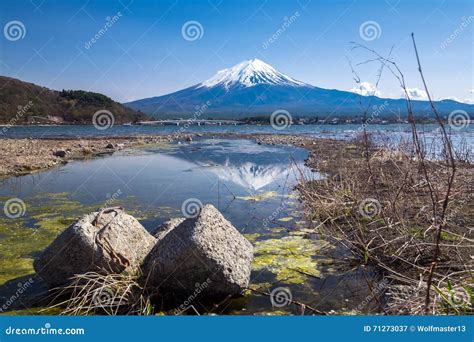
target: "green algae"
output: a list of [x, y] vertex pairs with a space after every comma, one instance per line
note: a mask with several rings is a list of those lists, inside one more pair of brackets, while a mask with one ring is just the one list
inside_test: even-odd
[[70, 225], [76, 221], [76, 218], [70, 217], [72, 218], [66, 218], [60, 215], [42, 214], [32, 216], [36, 222], [34, 223], [35, 227], [52, 232], [60, 233], [64, 228]]
[[253, 201], [258, 202], [263, 201], [274, 198], [274, 197], [278, 197], [280, 195], [275, 191], [266, 191], [268, 192], [264, 192], [256, 194], [252, 196], [237, 196], [236, 198], [240, 200], [249, 201]]
[[304, 283], [308, 277], [320, 277], [320, 272], [318, 269], [318, 264], [314, 257], [327, 243], [319, 240], [315, 241], [303, 238], [299, 236], [289, 236], [278, 239], [272, 239], [255, 242], [255, 256], [253, 264], [253, 270], [258, 271], [267, 270], [275, 274], [277, 280], [281, 282], [299, 284]]
[[273, 227], [271, 229], [270, 228], [271, 234], [275, 234], [285, 232], [287, 229], [284, 227]]
[[290, 235], [297, 236], [307, 236], [311, 234], [315, 234], [318, 232], [314, 229], [308, 228], [298, 228], [298, 229], [291, 232], [290, 231]]
[[61, 308], [57, 307], [32, 307], [32, 308], [16, 310], [7, 311], [2, 313], [0, 313], [0, 317], [2, 315], [14, 316], [31, 315], [60, 315], [61, 313]]
[[170, 217], [168, 218], [177, 217], [182, 217], [181, 211], [175, 208], [165, 206], [159, 207], [154, 207], [144, 210], [139, 208], [139, 206], [123, 205], [123, 206], [128, 214], [134, 216], [138, 220], [143, 220], [152, 219], [158, 217]]
[[47, 231], [41, 232], [24, 226], [24, 220], [16, 219], [0, 219], [0, 233], [2, 237], [0, 240], [0, 285], [12, 279], [33, 273], [33, 253], [44, 249], [57, 234], [52, 234]]
[[253, 243], [262, 235], [258, 233], [250, 233], [248, 234], [243, 234], [245, 238], [249, 241]]
[[291, 217], [285, 217], [278, 219], [278, 221], [283, 222], [288, 222], [293, 220], [295, 218]]
[[462, 239], [460, 236], [453, 234], [447, 231], [443, 230], [441, 233], [441, 239], [446, 241], [450, 241], [454, 242], [459, 241]]
[[[33, 265], [34, 257], [43, 250], [65, 229], [85, 214], [95, 211], [102, 207], [105, 203], [83, 204], [78, 201], [71, 200], [71, 194], [66, 192], [40, 193], [25, 199], [27, 210], [24, 217], [14, 219], [0, 218], [0, 284], [19, 277], [34, 273]], [[139, 209], [138, 203], [134, 204], [135, 197], [123, 197], [123, 201], [117, 200], [113, 205], [126, 207], [126, 212], [140, 219], [152, 218], [158, 216], [174, 216], [176, 209], [169, 207], [154, 208], [146, 211]], [[128, 202], [126, 206], [124, 202]]]
[[14, 219], [4, 218], [0, 218], [0, 284], [19, 277], [34, 273], [33, 264], [34, 256], [45, 248], [66, 228], [84, 214], [97, 210], [100, 205], [84, 205], [79, 202], [70, 200], [70, 194], [65, 192], [60, 193], [41, 193], [26, 199], [27, 207], [27, 216]]

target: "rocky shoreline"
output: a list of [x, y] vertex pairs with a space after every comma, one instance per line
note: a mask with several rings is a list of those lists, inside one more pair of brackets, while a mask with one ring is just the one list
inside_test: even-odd
[[113, 152], [127, 148], [137, 147], [154, 143], [161, 143], [170, 141], [170, 136], [138, 136], [134, 137], [105, 137], [63, 138], [52, 139], [48, 138], [4, 139], [0, 139], [0, 157], [2, 160], [0, 167], [0, 177], [11, 176], [17, 176], [43, 170], [60, 165], [72, 160], [84, 159], [102, 155], [112, 154]]

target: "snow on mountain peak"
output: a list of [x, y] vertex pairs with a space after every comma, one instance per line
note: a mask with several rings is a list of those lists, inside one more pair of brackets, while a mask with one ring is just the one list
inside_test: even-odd
[[268, 84], [292, 86], [307, 86], [307, 84], [296, 80], [275, 70], [273, 67], [258, 59], [250, 59], [242, 62], [232, 67], [220, 71], [215, 75], [209, 79], [197, 85], [198, 88], [207, 87], [222, 86], [227, 89], [237, 86], [238, 87], [251, 87], [260, 84]]

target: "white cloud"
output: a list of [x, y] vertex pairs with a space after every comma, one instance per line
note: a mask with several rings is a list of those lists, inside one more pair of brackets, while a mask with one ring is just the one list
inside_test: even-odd
[[358, 87], [355, 87], [351, 89], [352, 92], [365, 96], [370, 96], [374, 95], [377, 96], [381, 96], [381, 92], [376, 89], [375, 85], [372, 84], [368, 82], [361, 82]]
[[408, 95], [413, 99], [427, 99], [427, 93], [424, 91], [420, 89], [416, 88], [407, 88]]
[[454, 96], [450, 96], [450, 97], [441, 98], [440, 100], [451, 100], [459, 102], [459, 103], [474, 104], [474, 100], [472, 99], [467, 99], [461, 100]]
[[448, 97], [444, 97], [439, 100], [450, 100], [458, 102], [463, 102], [456, 97], [454, 96], [450, 96]]

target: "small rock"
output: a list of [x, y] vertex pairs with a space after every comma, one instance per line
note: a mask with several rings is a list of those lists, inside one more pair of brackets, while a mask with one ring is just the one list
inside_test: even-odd
[[205, 289], [200, 286], [201, 296], [216, 297], [221, 297], [240, 294], [249, 284], [253, 254], [253, 246], [230, 222], [226, 220], [218, 210], [212, 205], [205, 205], [197, 217], [187, 219], [166, 234], [155, 246], [144, 261], [144, 275], [151, 286], [157, 288], [160, 293], [175, 293], [192, 294], [196, 289], [197, 284], [206, 284]]
[[106, 145], [106, 149], [114, 149], [115, 148], [113, 144], [111, 143], [110, 143]]
[[156, 239], [146, 231], [144, 227], [133, 217], [125, 213], [122, 209], [110, 208], [88, 214], [84, 216], [61, 233], [43, 252], [34, 262], [34, 268], [39, 276], [48, 283], [51, 288], [67, 284], [74, 275], [93, 271], [104, 274], [117, 273], [127, 270], [136, 271], [143, 260], [155, 244]]
[[66, 155], [68, 153], [64, 150], [56, 150], [58, 151], [54, 151], [53, 154], [53, 155], [57, 157], [64, 158]]
[[193, 140], [191, 136], [188, 136], [186, 139], [187, 142], [192, 142]]

